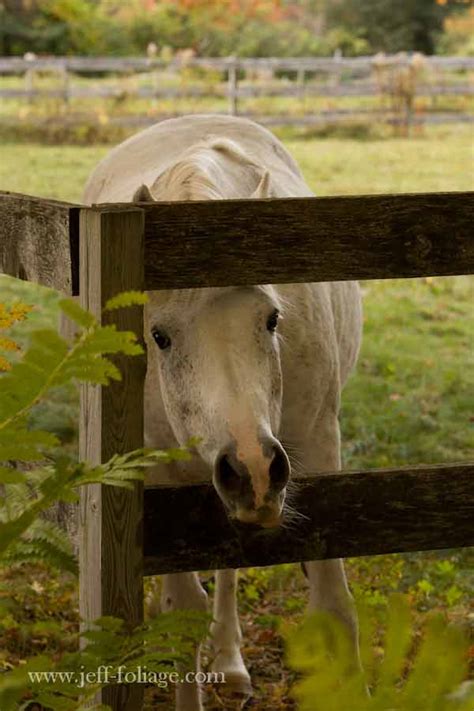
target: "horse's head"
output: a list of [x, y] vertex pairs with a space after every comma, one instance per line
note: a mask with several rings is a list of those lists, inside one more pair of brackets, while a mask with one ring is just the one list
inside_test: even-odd
[[[149, 320], [148, 330], [154, 342], [151, 347], [159, 350], [158, 365], [163, 401], [169, 423], [178, 442], [184, 444], [192, 437], [199, 437], [198, 454], [212, 469], [215, 488], [231, 516], [243, 522], [270, 527], [279, 524], [290, 468], [288, 457], [277, 437], [280, 424], [282, 392], [278, 322], [282, 308], [274, 288], [267, 286], [245, 288], [228, 288], [174, 291], [163, 296], [155, 293], [148, 308]], [[266, 198], [276, 193], [268, 172], [243, 151], [233, 140], [210, 139], [192, 147], [156, 179], [150, 190], [144, 186], [137, 190], [134, 200], [183, 200], [233, 198]]]
[[214, 486], [231, 516], [243, 522], [269, 527], [279, 525], [290, 469], [288, 457], [277, 437], [280, 425], [282, 389], [279, 324], [282, 308], [275, 290], [270, 286], [261, 287], [184, 290], [152, 295], [147, 310], [149, 348], [155, 349], [157, 355], [151, 359], [159, 371], [162, 397], [168, 420], [178, 442], [183, 445], [193, 437], [198, 437], [197, 452], [212, 470]]

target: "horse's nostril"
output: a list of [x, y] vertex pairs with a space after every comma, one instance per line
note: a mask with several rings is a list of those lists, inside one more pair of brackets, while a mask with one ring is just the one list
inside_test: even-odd
[[217, 480], [220, 486], [228, 493], [236, 493], [240, 490], [241, 484], [241, 478], [238, 471], [234, 469], [229, 460], [227, 455], [222, 455], [217, 462], [216, 471]]
[[275, 454], [271, 463], [269, 471], [271, 484], [272, 489], [278, 492], [282, 490], [288, 482], [289, 476], [289, 465], [288, 460], [284, 452], [280, 448], [276, 447], [274, 449]]

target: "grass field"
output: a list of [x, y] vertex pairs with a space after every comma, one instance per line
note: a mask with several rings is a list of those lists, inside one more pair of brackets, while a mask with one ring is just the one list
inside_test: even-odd
[[[472, 277], [457, 277], [364, 283], [365, 334], [359, 365], [345, 392], [342, 416], [345, 465], [351, 468], [471, 459], [473, 450], [474, 342], [474, 287]], [[288, 132], [281, 134], [315, 192], [320, 195], [465, 190], [474, 189], [472, 133], [463, 126], [447, 129], [431, 129], [419, 138], [372, 140], [297, 138]], [[379, 615], [392, 591], [401, 590], [410, 596], [418, 625], [425, 610], [442, 610], [450, 619], [474, 626], [474, 551], [468, 550], [358, 559], [348, 561], [349, 576], [356, 598], [364, 600]], [[282, 663], [281, 617], [298, 621], [305, 603], [304, 580], [297, 566], [289, 565], [271, 569], [251, 569], [241, 573], [240, 603], [243, 614], [244, 652], [256, 686], [255, 709], [294, 709], [289, 693], [292, 678]], [[3, 147], [0, 168], [0, 189], [79, 201], [83, 184], [91, 168], [109, 150], [109, 146], [45, 146], [9, 143]], [[9, 569], [0, 574], [0, 586], [14, 589], [18, 601], [38, 620], [51, 615], [58, 620], [58, 639], [23, 639], [13, 631], [21, 627], [22, 619], [12, 620], [12, 629], [3, 634], [6, 652], [0, 652], [0, 662], [16, 661], [33, 648], [60, 648], [60, 630], [72, 628], [78, 619], [70, 608], [76, 604], [75, 580], [55, 578], [39, 568], [35, 573], [38, 585], [32, 590], [30, 575]], [[158, 708], [171, 708], [165, 700]]]
[[[319, 195], [465, 190], [472, 189], [474, 181], [474, 154], [471, 128], [464, 125], [454, 127], [425, 129], [423, 136], [409, 139], [391, 138], [375, 140], [360, 140], [345, 138], [298, 138], [288, 129], [279, 132], [291, 152], [299, 163], [311, 188]], [[53, 146], [24, 143], [5, 143], [2, 148], [2, 160], [0, 164], [0, 188], [43, 196], [76, 201], [80, 200], [82, 188], [91, 169], [111, 148], [104, 145], [78, 146], [59, 145]]]

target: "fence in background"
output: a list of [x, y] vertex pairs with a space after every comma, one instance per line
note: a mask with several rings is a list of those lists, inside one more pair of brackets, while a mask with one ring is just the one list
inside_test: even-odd
[[[156, 57], [26, 57], [0, 57], [0, 75], [24, 75], [24, 87], [0, 87], [0, 98], [23, 99], [32, 102], [37, 99], [54, 98], [68, 104], [75, 99], [151, 99], [156, 110], [153, 116], [120, 117], [122, 124], [129, 120], [132, 125], [151, 123], [163, 114], [170, 115], [169, 109], [160, 109], [159, 101], [187, 99], [223, 99], [227, 101], [227, 111], [234, 115], [250, 115], [242, 104], [250, 98], [295, 99], [297, 112], [270, 109], [270, 113], [254, 115], [261, 123], [278, 124], [314, 124], [357, 119], [383, 121], [408, 125], [423, 122], [474, 121], [474, 115], [468, 111], [436, 111], [436, 103], [443, 97], [470, 97], [474, 95], [474, 86], [471, 73], [474, 69], [474, 57], [445, 57], [399, 54], [349, 58], [338, 56], [327, 58], [199, 58], [184, 54], [168, 63]], [[378, 99], [378, 105], [367, 107], [326, 108], [311, 112], [305, 104], [315, 96], [334, 102], [345, 98]], [[114, 84], [98, 81], [87, 85], [73, 80], [77, 76], [120, 75]], [[36, 84], [37, 75], [46, 73], [55, 76], [55, 83], [42, 88]], [[418, 99], [424, 99], [422, 108]]]

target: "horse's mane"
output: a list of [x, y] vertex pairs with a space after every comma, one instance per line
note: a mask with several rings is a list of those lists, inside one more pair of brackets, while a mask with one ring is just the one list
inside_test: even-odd
[[151, 199], [161, 201], [179, 201], [250, 197], [262, 182], [267, 183], [265, 168], [257, 163], [233, 140], [220, 138], [211, 138], [196, 143], [182, 154], [173, 165], [164, 170], [156, 179], [150, 188], [143, 186], [135, 193], [134, 201]]

